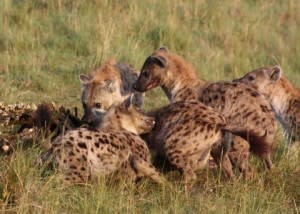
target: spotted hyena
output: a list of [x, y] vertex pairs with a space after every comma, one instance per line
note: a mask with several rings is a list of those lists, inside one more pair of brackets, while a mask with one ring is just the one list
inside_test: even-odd
[[216, 83], [212, 83], [205, 87], [200, 89], [200, 99], [201, 101], [217, 110], [225, 116], [228, 122], [227, 128], [236, 135], [240, 136], [249, 142], [251, 151], [262, 159], [266, 165], [268, 169], [272, 168], [271, 153], [276, 127], [276, 120], [269, 102], [259, 93], [254, 89], [242, 83], [224, 82], [220, 82]]
[[84, 111], [84, 115], [82, 120], [93, 125], [99, 123], [104, 112], [108, 110], [112, 105], [122, 103], [126, 99], [132, 94], [134, 94], [134, 103], [137, 107], [141, 107], [143, 103], [143, 95], [140, 93], [133, 90], [132, 85], [137, 79], [138, 75], [135, 69], [131, 66], [125, 63], [117, 62], [113, 59], [110, 59], [103, 65], [99, 68], [95, 70], [89, 75], [80, 74], [80, 79], [82, 92], [81, 96], [81, 100], [83, 105]]
[[[222, 163], [223, 168], [225, 172], [229, 177], [233, 176], [232, 170], [226, 163], [230, 162], [225, 149], [221, 151], [222, 145], [226, 144], [229, 140], [222, 142], [222, 139], [230, 139], [230, 134], [223, 129], [226, 125], [225, 117], [218, 113], [212, 108], [198, 101], [197, 96], [197, 92], [190, 86], [188, 92], [190, 97], [194, 96], [194, 99], [190, 98], [185, 100], [184, 94], [181, 89], [176, 85], [176, 81], [168, 81], [171, 76], [180, 75], [180, 73], [176, 74], [168, 73], [165, 68], [168, 62], [163, 58], [151, 56], [146, 61], [142, 69], [138, 80], [134, 86], [136, 90], [144, 92], [160, 85], [172, 101], [169, 105], [163, 107], [153, 111], [150, 114], [155, 116], [156, 124], [149, 137], [150, 147], [156, 151], [158, 156], [165, 157], [172, 165], [183, 173], [185, 180], [185, 184], [186, 188], [192, 187], [196, 179], [196, 171], [206, 166], [211, 150], [216, 151], [216, 155], [224, 154], [219, 159]], [[170, 65], [175, 68], [178, 65]]]
[[81, 128], [69, 131], [64, 135], [59, 137], [52, 143], [54, 159], [57, 164], [59, 169], [63, 172], [65, 180], [69, 183], [84, 183], [94, 179], [99, 176], [103, 176], [118, 172], [124, 173], [134, 180], [139, 177], [147, 176], [160, 183], [164, 183], [164, 179], [159, 174], [152, 165], [149, 151], [147, 146], [143, 140], [138, 135], [149, 131], [153, 128], [154, 123], [154, 118], [147, 116], [127, 101], [117, 106], [112, 106], [103, 117], [102, 123], [98, 126], [96, 131], [90, 130], [85, 128]]
[[205, 104], [212, 107], [223, 115], [224, 115], [227, 121], [226, 129], [239, 136], [249, 141], [251, 150], [260, 156], [265, 162], [268, 168], [272, 168], [272, 162], [270, 157], [271, 147], [273, 140], [276, 123], [275, 122], [271, 107], [265, 98], [252, 88], [243, 84], [228, 82], [209, 83], [199, 78], [194, 67], [180, 56], [171, 53], [165, 48], [160, 48], [147, 58], [144, 64], [135, 88], [140, 91], [148, 90], [157, 86], [161, 86], [170, 101], [175, 102], [178, 100], [185, 100], [194, 99], [202, 101]]
[[295, 87], [287, 78], [282, 75], [282, 70], [280, 66], [276, 65], [277, 66], [262, 67], [254, 70], [248, 73], [243, 77], [234, 81], [238, 82], [242, 82], [247, 84], [253, 87], [266, 97], [270, 102], [279, 121], [282, 125], [286, 131], [288, 135], [288, 142], [293, 141], [299, 142], [296, 144], [300, 144], [300, 89]]

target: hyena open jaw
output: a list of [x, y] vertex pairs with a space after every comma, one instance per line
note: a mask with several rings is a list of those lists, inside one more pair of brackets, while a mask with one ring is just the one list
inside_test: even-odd
[[67, 132], [65, 135], [59, 137], [52, 143], [54, 159], [57, 164], [59, 169], [63, 172], [66, 181], [70, 183], [85, 183], [98, 177], [107, 175], [116, 172], [120, 172], [125, 174], [134, 180], [140, 177], [147, 176], [159, 183], [166, 183], [164, 179], [155, 169], [151, 163], [150, 153], [147, 146], [144, 141], [140, 138], [138, 134], [148, 132], [154, 127], [154, 118], [147, 116], [127, 101], [117, 106], [112, 106], [103, 117], [103, 119], [97, 131], [81, 128]]
[[277, 66], [261, 67], [249, 72], [239, 79], [235, 80], [237, 82], [241, 82], [245, 83], [254, 88], [266, 97], [271, 104], [279, 121], [287, 132], [287, 142], [297, 142], [298, 146], [300, 145], [300, 89], [294, 86], [287, 78], [283, 76], [283, 72], [280, 66], [276, 65]]
[[[178, 87], [177, 82], [172, 79], [170, 73], [164, 73], [167, 61], [163, 58], [150, 56], [146, 61], [143, 67], [139, 78], [134, 86], [136, 90], [143, 92], [159, 86], [161, 86], [171, 101], [169, 105], [163, 107], [152, 112], [156, 119], [156, 124], [150, 135], [150, 146], [156, 148], [156, 152], [167, 158], [170, 163], [183, 173], [185, 180], [185, 184], [186, 190], [190, 188], [194, 185], [196, 178], [196, 171], [205, 167], [209, 158], [212, 149], [217, 152], [222, 144], [222, 139], [230, 138], [230, 133], [223, 130], [226, 124], [224, 117], [212, 108], [201, 103], [197, 98], [197, 92], [189, 87], [187, 93], [183, 93], [182, 88]], [[231, 166], [225, 163], [230, 162], [226, 150], [223, 150], [223, 156], [218, 159], [222, 162], [223, 170], [228, 177], [233, 177]], [[195, 77], [184, 76], [186, 79]], [[218, 153], [219, 157], [221, 155], [219, 151]]]
[[178, 100], [189, 100], [194, 99], [202, 101], [205, 104], [212, 107], [219, 112], [224, 115], [227, 121], [226, 129], [237, 135], [238, 135], [249, 141], [251, 150], [260, 156], [264, 161], [269, 169], [273, 166], [270, 156], [276, 124], [272, 110], [270, 105], [266, 99], [252, 88], [242, 84], [229, 82], [209, 83], [199, 78], [195, 69], [192, 65], [179, 56], [171, 53], [166, 48], [160, 48], [147, 58], [144, 64], [138, 80], [135, 86], [137, 90], [142, 91], [148, 90], [157, 86], [161, 86], [172, 103]]
[[84, 115], [82, 120], [92, 125], [92, 126], [96, 125], [100, 122], [103, 115], [112, 105], [119, 104], [133, 94], [133, 102], [137, 107], [141, 107], [143, 103], [143, 94], [140, 93], [133, 90], [132, 85], [137, 79], [138, 75], [136, 70], [131, 66], [125, 63], [117, 62], [113, 59], [110, 59], [99, 68], [94, 70], [90, 75], [80, 74], [81, 92], [81, 100], [83, 105], [84, 111]]

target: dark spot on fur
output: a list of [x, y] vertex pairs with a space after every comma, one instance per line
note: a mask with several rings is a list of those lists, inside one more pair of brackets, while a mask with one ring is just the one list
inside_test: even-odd
[[225, 102], [225, 98], [226, 97], [222, 96], [221, 97], [222, 102]]
[[71, 164], [70, 169], [76, 169], [78, 168], [74, 165], [72, 165]]
[[72, 141], [74, 141], [74, 137], [70, 136], [69, 139]]
[[100, 143], [96, 142], [93, 144], [98, 148], [99, 148], [99, 144]]
[[186, 136], [190, 134], [191, 132], [191, 130], [188, 130], [184, 132], [183, 135], [184, 136]]
[[74, 156], [76, 154], [72, 151], [70, 151], [69, 154], [70, 156]]
[[254, 91], [252, 91], [251, 94], [252, 97], [258, 97], [259, 95], [259, 93]]
[[72, 148], [73, 144], [71, 141], [66, 141], [66, 145], [69, 146], [71, 146]]
[[251, 112], [252, 111], [248, 112], [242, 117], [245, 119], [249, 117], [250, 115], [254, 113], [253, 111]]
[[86, 143], [80, 142], [77, 144], [80, 148], [85, 149], [87, 149], [87, 147]]
[[86, 139], [91, 140], [93, 138], [90, 136], [86, 136]]

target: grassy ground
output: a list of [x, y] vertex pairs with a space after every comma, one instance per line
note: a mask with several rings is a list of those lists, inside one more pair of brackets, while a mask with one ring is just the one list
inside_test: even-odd
[[[5, 103], [54, 101], [60, 104], [80, 107], [80, 90], [78, 78], [79, 73], [87, 73], [111, 57], [131, 63], [139, 69], [145, 58], [159, 46], [166, 45], [173, 51], [179, 53], [195, 64], [202, 78], [213, 81], [235, 78], [252, 69], [266, 65], [280, 64], [291, 81], [300, 86], [300, 0], [272, 0], [266, 1], [256, 0], [211, 1], [207, 0], [193, 1], [189, 0], [183, 1], [134, 0], [130, 1], [114, 0], [93, 1], [51, 0], [1, 0], [0, 7], [0, 101]], [[234, 181], [225, 181], [217, 171], [205, 170], [199, 174], [199, 189], [196, 194], [186, 197], [180, 184], [180, 177], [172, 173], [167, 175], [168, 179], [173, 180], [174, 189], [170, 191], [145, 181], [137, 185], [121, 184], [100, 180], [96, 185], [84, 187], [66, 187], [56, 174], [43, 175], [42, 170], [34, 167], [34, 162], [41, 150], [38, 145], [24, 151], [21, 147], [10, 157], [0, 157], [0, 210], [25, 213], [147, 213], [299, 213], [300, 202], [299, 157], [285, 149], [280, 131], [275, 143], [273, 160], [276, 166], [270, 173], [265, 173], [262, 165], [255, 158], [251, 160], [259, 172], [252, 182], [241, 179]], [[146, 108], [150, 108], [166, 101], [159, 89], [146, 94]]]

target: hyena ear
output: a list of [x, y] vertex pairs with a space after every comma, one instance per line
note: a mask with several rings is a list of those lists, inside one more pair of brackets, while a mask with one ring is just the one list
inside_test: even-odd
[[169, 52], [168, 48], [165, 46], [161, 46], [163, 47], [160, 47], [157, 51]]
[[82, 85], [86, 85], [87, 84], [91, 81], [92, 77], [84, 74], [80, 74], [79, 77], [80, 82]]
[[282, 74], [282, 70], [280, 66], [278, 65], [277, 65], [273, 67], [269, 73], [270, 79], [271, 81], [275, 82], [279, 80], [281, 78]]
[[151, 56], [151, 60], [158, 65], [163, 68], [166, 68], [167, 66], [167, 61], [165, 57], [158, 55], [156, 56]]
[[115, 80], [111, 80], [107, 79], [108, 80], [104, 80], [105, 85], [105, 89], [111, 93], [115, 91], [116, 89], [115, 84]]
[[117, 63], [117, 62], [115, 58], [110, 58], [107, 62], [107, 64], [112, 65], [118, 64]]

